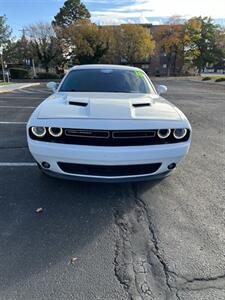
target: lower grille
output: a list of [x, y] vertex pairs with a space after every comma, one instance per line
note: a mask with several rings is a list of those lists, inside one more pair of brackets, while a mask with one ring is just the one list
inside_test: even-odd
[[155, 172], [160, 168], [161, 164], [161, 163], [146, 164], [138, 165], [128, 165], [110, 166], [94, 165], [78, 164], [68, 163], [58, 162], [58, 165], [62, 171], [66, 173], [83, 175], [92, 176], [102, 176], [106, 177], [121, 176], [127, 176], [138, 175], [151, 174]]

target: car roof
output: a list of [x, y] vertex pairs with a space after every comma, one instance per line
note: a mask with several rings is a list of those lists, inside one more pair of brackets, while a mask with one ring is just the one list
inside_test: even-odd
[[87, 69], [111, 69], [128, 70], [142, 70], [140, 69], [135, 67], [120, 65], [101, 64], [90, 64], [88, 65], [78, 65], [71, 68], [70, 70], [74, 70]]

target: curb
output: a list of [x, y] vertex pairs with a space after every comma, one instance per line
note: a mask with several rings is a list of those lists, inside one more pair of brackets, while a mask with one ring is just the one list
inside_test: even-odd
[[225, 80], [224, 82], [220, 82], [206, 81], [199, 80], [189, 79], [190, 82], [199, 83], [208, 84], [221, 86], [225, 86]]
[[0, 86], [0, 93], [4, 93], [9, 92], [16, 90], [30, 87], [34, 86], [38, 86], [41, 84], [39, 83], [27, 83], [21, 84], [23, 83], [19, 83], [17, 84], [13, 84], [4, 86]]

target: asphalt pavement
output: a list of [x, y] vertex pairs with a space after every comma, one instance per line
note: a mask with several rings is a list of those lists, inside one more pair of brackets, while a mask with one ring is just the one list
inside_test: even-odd
[[225, 300], [225, 158], [225, 87], [191, 82], [186, 79], [160, 79], [155, 80], [155, 84], [165, 84], [169, 87], [166, 98], [178, 106], [188, 116], [193, 128], [193, 140], [190, 153], [173, 174], [164, 180], [144, 183], [110, 184], [73, 182], [49, 178], [40, 173], [36, 167], [27, 147], [25, 128], [27, 120], [34, 109], [50, 92], [42, 85], [0, 94], [0, 300], [40, 300], [45, 299], [64, 300], [123, 300], [127, 299], [140, 300], [174, 300]]

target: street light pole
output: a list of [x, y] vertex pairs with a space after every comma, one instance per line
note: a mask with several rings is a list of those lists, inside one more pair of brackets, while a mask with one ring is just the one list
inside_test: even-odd
[[2, 69], [3, 81], [5, 82], [6, 81], [5, 78], [4, 61], [3, 60], [3, 48], [1, 45], [0, 49], [1, 61]]
[[33, 75], [35, 79], [37, 76], [35, 65], [34, 59], [32, 59]]

